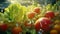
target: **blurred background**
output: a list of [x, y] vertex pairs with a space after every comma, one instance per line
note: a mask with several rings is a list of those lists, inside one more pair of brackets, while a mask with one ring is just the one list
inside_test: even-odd
[[31, 4], [35, 2], [36, 3], [38, 3], [42, 5], [52, 4], [53, 5], [58, 1], [56, 0], [0, 0], [0, 7], [7, 7], [10, 3], [17, 2], [21, 3], [22, 5], [26, 5], [27, 3], [27, 5]]
[[[43, 33], [42, 31], [44, 31], [44, 34], [47, 34], [50, 33], [50, 30], [48, 32], [47, 29], [50, 29], [51, 26], [51, 31], [53, 26], [55, 26], [55, 25], [57, 22], [55, 23], [55, 20], [59, 21], [59, 23], [58, 23], [59, 25], [58, 25], [59, 26], [58, 29], [59, 30], [58, 33], [60, 33], [60, 13], [59, 13], [60, 12], [60, 0], [0, 0], [0, 34], [4, 33], [3, 34], [11, 34], [11, 33], [14, 33], [14, 34], [18, 33], [18, 34], [40, 34]], [[47, 15], [47, 19], [48, 17], [50, 18], [48, 20], [50, 19], [50, 21], [52, 21], [53, 23], [50, 25], [49, 21], [46, 21], [46, 20], [44, 21], [44, 20], [41, 22], [43, 26], [41, 26], [41, 24], [39, 23], [40, 21], [38, 19], [42, 17], [46, 17], [45, 15]], [[35, 23], [36, 21], [39, 21], [39, 22], [37, 22], [37, 24], [35, 25]], [[36, 31], [36, 29], [38, 29], [39, 28], [39, 31]], [[28, 14], [28, 12], [31, 12], [31, 14]], [[49, 26], [47, 24], [45, 24], [47, 22], [49, 24]], [[42, 27], [40, 31], [40, 26]], [[44, 29], [45, 27], [47, 27], [46, 29]], [[31, 18], [33, 18], [32, 20]], [[35, 26], [37, 27], [35, 28]], [[55, 32], [54, 30], [53, 32]], [[49, 11], [51, 11], [49, 12]], [[55, 17], [53, 18], [53, 17]], [[3, 24], [1, 25], [1, 24]], [[44, 28], [42, 29], [42, 28]], [[19, 29], [17, 30], [17, 29]], [[41, 6], [40, 6], [41, 5]], [[37, 7], [37, 8], [36, 7]], [[57, 10], [58, 9], [58, 10]], [[36, 12], [36, 13], [35, 12]], [[51, 13], [50, 12], [51, 12]], [[27, 15], [26, 14], [27, 14]], [[56, 14], [56, 15], [55, 14]], [[30, 18], [29, 18], [30, 17]], [[51, 17], [52, 17], [52, 18]], [[46, 21], [46, 22], [45, 21]], [[53, 25], [52, 24], [53, 24]], [[46, 26], [45, 26], [46, 25]], [[51, 25], [52, 25], [52, 26]], [[45, 26], [45, 27], [44, 27]], [[14, 27], [15, 27], [15, 28]], [[17, 28], [18, 27], [18, 28]], [[56, 27], [57, 28], [57, 27]], [[14, 28], [14, 29], [13, 29]], [[47, 31], [47, 32], [46, 31]]]

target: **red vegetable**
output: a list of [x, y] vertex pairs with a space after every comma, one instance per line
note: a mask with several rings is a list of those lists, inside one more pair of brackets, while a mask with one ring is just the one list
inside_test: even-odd
[[47, 11], [45, 15], [45, 17], [50, 18], [54, 18], [55, 15], [53, 11]]
[[46, 31], [48, 31], [50, 28], [50, 24], [52, 23], [51, 20], [47, 19], [49, 18], [43, 17], [39, 19], [35, 22], [35, 28], [38, 32], [41, 28], [42, 29]]
[[31, 12], [27, 14], [27, 16], [30, 20], [31, 19], [35, 17], [35, 12]]
[[25, 21], [24, 24], [26, 27], [32, 27], [33, 24], [32, 24], [27, 21]]
[[8, 29], [8, 25], [3, 23], [0, 23], [0, 28], [2, 31], [6, 31]]
[[22, 28], [20, 27], [14, 27], [12, 30], [12, 34], [18, 34], [22, 32]]
[[34, 13], [35, 11], [38, 15], [40, 13], [40, 9], [41, 8], [37, 7], [34, 9]]

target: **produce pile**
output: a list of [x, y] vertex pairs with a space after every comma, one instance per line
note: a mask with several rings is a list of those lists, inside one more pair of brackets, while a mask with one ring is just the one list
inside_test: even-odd
[[58, 10], [57, 9], [57, 4], [56, 4], [52, 6], [51, 4], [45, 5], [47, 6], [42, 6], [39, 4], [35, 4], [27, 6], [24, 6], [18, 3], [13, 3], [15, 4], [10, 4], [7, 8], [3, 9], [6, 11], [4, 13], [0, 13], [0, 28], [1, 32], [6, 32], [8, 34], [60, 34], [60, 11]]

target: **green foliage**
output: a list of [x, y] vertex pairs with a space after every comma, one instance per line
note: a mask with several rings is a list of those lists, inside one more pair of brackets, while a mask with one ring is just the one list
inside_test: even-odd
[[5, 11], [9, 11], [8, 14], [9, 17], [8, 18], [12, 21], [16, 21], [17, 22], [22, 20], [23, 12], [21, 7], [23, 7], [19, 4], [18, 3], [14, 4], [10, 4], [12, 5], [8, 6], [8, 10]]
[[15, 4], [11, 4], [6, 8], [5, 9], [5, 13], [8, 14], [7, 16], [10, 21], [20, 22], [21, 21], [25, 19], [23, 18], [27, 18], [25, 16], [27, 12], [31, 11], [37, 6], [32, 5], [28, 6], [29, 7], [23, 6], [22, 5], [18, 3], [13, 3]]
[[30, 5], [26, 6], [28, 7], [21, 5], [20, 3], [16, 3], [10, 4], [6, 9], [5, 7], [5, 11], [3, 15], [1, 12], [0, 16], [1, 15], [0, 17], [4, 19], [2, 19], [0, 20], [6, 21], [10, 21], [17, 22], [21, 22], [23, 20], [27, 19], [26, 16], [27, 13], [33, 11], [35, 7], [41, 7], [41, 14], [40, 15], [44, 14], [42, 15], [44, 15], [45, 11], [50, 10], [56, 11], [57, 7], [57, 4], [56, 4], [53, 6], [50, 4], [47, 5], [42, 8], [43, 7], [39, 6], [41, 5], [35, 2], [34, 4]]

